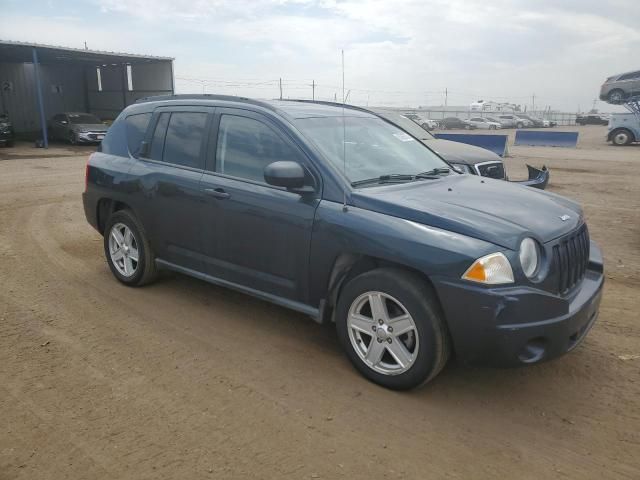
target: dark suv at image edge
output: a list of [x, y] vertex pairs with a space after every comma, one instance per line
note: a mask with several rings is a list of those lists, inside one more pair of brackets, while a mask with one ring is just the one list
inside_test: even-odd
[[151, 97], [125, 109], [109, 129], [99, 151], [89, 157], [83, 201], [87, 221], [103, 235], [105, 255], [114, 277], [130, 287], [150, 283], [161, 269], [172, 270], [252, 295], [312, 316], [317, 322], [335, 322], [340, 342], [353, 365], [368, 379], [390, 388], [407, 390], [435, 377], [453, 352], [460, 363], [511, 366], [531, 364], [556, 357], [578, 346], [596, 320], [603, 287], [603, 262], [599, 248], [590, 240], [581, 209], [575, 202], [554, 194], [483, 177], [459, 174], [434, 152], [399, 128], [369, 113], [331, 106], [291, 101], [255, 101], [238, 97], [198, 96]]

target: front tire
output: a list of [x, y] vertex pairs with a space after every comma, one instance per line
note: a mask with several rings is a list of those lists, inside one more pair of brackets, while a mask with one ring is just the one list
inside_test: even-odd
[[382, 386], [397, 390], [411, 389], [428, 382], [440, 372], [449, 358], [450, 347], [448, 334], [435, 295], [426, 283], [418, 276], [402, 270], [391, 268], [381, 268], [362, 274], [349, 281], [340, 294], [336, 309], [336, 325], [339, 339], [348, 357], [357, 370], [368, 379]]
[[519, 129], [523, 128], [524, 126], [524, 124], [520, 122], [519, 121], [516, 125], [516, 128]]
[[154, 255], [142, 225], [132, 212], [128, 210], [120, 210], [111, 215], [105, 226], [104, 235], [104, 249], [106, 258], [113, 275], [122, 283], [129, 286], [140, 286], [150, 283], [157, 278], [157, 270]]
[[628, 145], [634, 141], [634, 137], [633, 137], [632, 133], [627, 130], [622, 129], [614, 132], [611, 136], [611, 140], [613, 145], [620, 146], [624, 146]]

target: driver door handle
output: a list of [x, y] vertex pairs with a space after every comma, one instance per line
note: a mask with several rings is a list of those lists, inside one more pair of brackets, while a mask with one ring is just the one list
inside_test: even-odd
[[213, 197], [219, 199], [226, 199], [230, 198], [230, 194], [225, 191], [221, 188], [211, 189], [212, 188], [208, 188], [204, 189], [205, 194]]

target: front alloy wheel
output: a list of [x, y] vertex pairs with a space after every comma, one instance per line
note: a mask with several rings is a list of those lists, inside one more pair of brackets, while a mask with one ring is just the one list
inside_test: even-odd
[[361, 274], [352, 279], [341, 289], [335, 311], [335, 318], [338, 337], [345, 352], [356, 369], [368, 379], [385, 387], [398, 390], [414, 388], [430, 380], [440, 372], [449, 357], [450, 345], [446, 325], [441, 315], [438, 300], [433, 290], [425, 279], [414, 273], [397, 268], [379, 268]]
[[403, 305], [395, 298], [385, 293], [374, 291], [364, 293], [354, 300], [350, 308], [347, 320], [350, 341], [353, 348], [365, 364], [378, 373], [389, 375], [396, 375], [407, 371], [414, 363], [419, 350], [419, 339], [415, 323], [411, 315]]

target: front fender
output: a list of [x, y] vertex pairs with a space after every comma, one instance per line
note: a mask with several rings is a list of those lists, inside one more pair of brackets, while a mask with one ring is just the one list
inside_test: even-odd
[[316, 305], [327, 296], [332, 274], [339, 259], [360, 258], [364, 257], [384, 261], [416, 270], [428, 276], [435, 275], [458, 279], [475, 259], [502, 249], [494, 244], [478, 239], [421, 224], [416, 222], [352, 206], [344, 209], [342, 204], [323, 200], [316, 211], [311, 242], [309, 273], [309, 304]]

